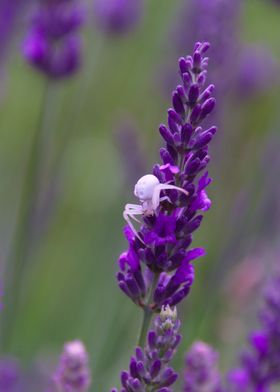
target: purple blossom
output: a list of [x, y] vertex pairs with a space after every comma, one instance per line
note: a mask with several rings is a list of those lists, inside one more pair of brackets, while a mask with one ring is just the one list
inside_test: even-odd
[[88, 355], [84, 346], [82, 342], [77, 340], [75, 341], [69, 342], [64, 345], [64, 349], [62, 355], [61, 355], [59, 364], [54, 376], [54, 381], [58, 388], [62, 392], [87, 392], [90, 385], [90, 372], [88, 366]]
[[220, 374], [217, 366], [218, 358], [218, 354], [214, 351], [212, 347], [205, 343], [200, 341], [194, 343], [191, 347], [189, 351], [186, 355], [185, 362], [184, 385], [184, 392], [221, 392], [221, 385]]
[[[191, 262], [206, 253], [200, 248], [191, 249], [191, 245], [194, 231], [198, 229], [203, 217], [201, 213], [209, 209], [211, 202], [205, 190], [211, 181], [205, 169], [210, 159], [208, 152], [208, 145], [216, 132], [216, 127], [212, 126], [206, 129], [202, 127], [203, 120], [211, 113], [215, 105], [215, 100], [212, 96], [214, 85], [205, 86], [207, 71], [208, 59], [205, 54], [209, 47], [209, 43], [196, 43], [193, 56], [179, 58], [179, 68], [182, 84], [177, 86], [172, 95], [173, 108], [168, 109], [168, 126], [160, 124], [159, 131], [166, 144], [160, 151], [162, 163], [154, 166], [153, 174], [142, 177], [135, 186], [135, 195], [139, 198], [140, 204], [136, 207], [136, 214], [143, 216], [138, 232], [130, 220], [130, 205], [126, 206], [124, 217], [128, 217], [129, 227], [126, 227], [125, 232], [130, 248], [120, 256], [119, 262], [121, 269], [117, 276], [119, 286], [136, 304], [159, 312], [163, 304], [173, 306], [180, 302], [189, 292], [194, 279], [194, 268]], [[153, 279], [154, 285], [151, 301], [146, 298]], [[157, 196], [155, 192], [159, 192], [161, 197]]]
[[260, 328], [252, 332], [249, 338], [250, 347], [241, 354], [240, 367], [230, 371], [228, 378], [230, 391], [235, 392], [242, 390], [242, 392], [249, 392], [254, 391], [259, 392], [268, 391], [276, 383], [280, 383], [280, 274], [278, 273], [271, 282], [265, 293], [265, 302], [263, 308], [260, 313]]
[[61, 78], [73, 74], [78, 68], [80, 64], [81, 50], [81, 40], [77, 32], [83, 21], [83, 11], [80, 5], [74, 0], [66, 1], [62, 0], [58, 1], [46, 0], [40, 2], [35, 13], [34, 13], [30, 29], [23, 46], [23, 53], [27, 61], [51, 78]]
[[137, 126], [130, 118], [126, 118], [121, 120], [117, 126], [113, 135], [115, 140], [118, 152], [119, 153], [122, 165], [122, 171], [124, 175], [125, 184], [131, 187], [134, 182], [135, 178], [140, 177], [141, 173], [145, 172], [146, 164], [147, 160], [142, 147], [140, 137], [141, 133]]
[[20, 392], [22, 387], [21, 382], [20, 384], [21, 374], [20, 369], [17, 360], [10, 358], [5, 358], [0, 360], [0, 392]]
[[95, 16], [98, 26], [108, 34], [117, 34], [115, 35], [126, 33], [131, 30], [135, 27], [139, 21], [142, 15], [143, 11], [143, 0], [95, 0], [94, 6]]
[[[148, 331], [146, 343], [144, 348], [136, 347], [135, 352], [135, 356], [131, 357], [129, 371], [122, 371], [121, 376], [122, 387], [119, 392], [134, 392], [152, 390], [162, 392], [171, 392], [170, 386], [175, 382], [178, 376], [170, 366], [169, 368], [169, 363], [174, 355], [177, 347], [181, 340], [181, 336], [178, 332], [180, 327], [180, 322], [177, 318], [177, 313], [176, 308], [172, 309], [168, 306], [162, 308], [159, 316], [154, 321], [153, 328]], [[110, 392], [118, 392], [115, 388]]]
[[6, 0], [2, 0], [0, 6], [0, 62], [2, 62], [5, 56], [6, 51], [11, 42], [11, 37], [14, 31], [15, 23], [18, 16], [21, 10], [23, 1], [21, 0], [12, 0], [14, 1]]
[[279, 72], [279, 65], [271, 52], [267, 48], [259, 46], [250, 46], [243, 49], [240, 56], [237, 78], [238, 92], [240, 97], [247, 97], [255, 94], [264, 92], [271, 88], [275, 83], [279, 85], [279, 80], [278, 76]]

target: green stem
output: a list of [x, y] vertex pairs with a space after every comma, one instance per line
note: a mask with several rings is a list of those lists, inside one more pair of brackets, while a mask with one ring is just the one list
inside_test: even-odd
[[37, 127], [34, 134], [24, 176], [15, 231], [14, 237], [10, 246], [10, 253], [7, 260], [6, 267], [4, 285], [5, 285], [4, 300], [5, 307], [2, 313], [0, 343], [3, 351], [7, 351], [10, 347], [14, 323], [14, 318], [17, 312], [18, 308], [23, 277], [24, 269], [30, 254], [32, 239], [32, 223], [38, 200], [40, 185], [40, 175], [42, 167], [42, 158], [44, 146], [44, 139], [45, 125], [50, 98], [50, 91], [48, 81], [44, 87], [42, 104], [41, 104]]
[[153, 314], [153, 312], [149, 309], [146, 306], [143, 310], [143, 314], [142, 325], [141, 325], [139, 337], [138, 342], [138, 346], [143, 347], [144, 347], [146, 340], [146, 338], [149, 327]]
[[147, 333], [154, 313], [152, 309], [151, 309], [149, 305], [150, 305], [154, 292], [155, 289], [157, 285], [159, 277], [159, 273], [154, 273], [152, 284], [149, 293], [148, 297], [147, 302], [143, 309], [143, 317], [138, 340], [138, 346], [143, 347], [144, 347], [146, 340]]

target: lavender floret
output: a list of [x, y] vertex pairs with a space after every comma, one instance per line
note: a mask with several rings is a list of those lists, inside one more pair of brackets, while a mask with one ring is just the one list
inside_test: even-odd
[[240, 59], [238, 67], [237, 80], [237, 89], [240, 97], [248, 97], [265, 92], [275, 85], [279, 84], [279, 66], [271, 51], [267, 48], [260, 46], [254, 46], [250, 46], [244, 47], [240, 55]]
[[80, 5], [74, 0], [67, 1], [63, 0], [55, 1], [51, 0], [40, 1], [37, 9], [34, 14], [29, 32], [24, 42], [23, 49], [24, 56], [28, 62], [51, 78], [62, 78], [73, 74], [78, 68], [80, 64], [81, 52], [81, 40], [77, 32], [83, 21], [83, 11]]
[[219, 371], [217, 365], [218, 359], [218, 355], [211, 346], [203, 342], [199, 341], [193, 344], [186, 356], [185, 361], [184, 386], [184, 392], [221, 392], [221, 379]]
[[250, 347], [241, 355], [240, 367], [229, 372], [229, 391], [234, 392], [242, 390], [242, 392], [259, 391], [268, 391], [276, 383], [280, 383], [280, 273], [272, 281], [265, 294], [265, 302], [263, 308], [260, 313], [260, 329], [252, 332], [249, 339], [250, 343]]
[[64, 345], [64, 349], [62, 354], [60, 360], [57, 370], [54, 376], [54, 381], [57, 386], [59, 391], [64, 392], [87, 392], [90, 385], [90, 373], [88, 365], [88, 355], [84, 346], [82, 342], [77, 340], [75, 341], [69, 342]]
[[12, 0], [14, 1], [6, 0], [2, 0], [0, 3], [0, 59], [1, 67], [5, 60], [6, 60], [6, 56], [7, 50], [10, 45], [12, 41], [12, 36], [15, 31], [15, 26], [18, 18], [22, 11], [24, 2], [21, 0]]
[[94, 4], [94, 8], [96, 21], [98, 25], [102, 30], [108, 34], [117, 35], [126, 33], [132, 30], [138, 23], [141, 18], [143, 11], [143, 0], [96, 0]]
[[[135, 352], [135, 356], [131, 358], [129, 371], [121, 371], [121, 379], [122, 387], [119, 392], [133, 392], [148, 391], [171, 392], [170, 386], [175, 382], [178, 376], [169, 365], [169, 363], [174, 355], [177, 347], [181, 340], [181, 336], [178, 332], [180, 327], [180, 322], [177, 318], [177, 312], [176, 308], [172, 309], [168, 306], [162, 308], [160, 315], [154, 321], [153, 328], [149, 330], [147, 336], [145, 348], [136, 347]], [[117, 392], [116, 387], [110, 392]]]
[[0, 361], [0, 392], [18, 392], [21, 390], [22, 386], [20, 382], [21, 380], [21, 373], [18, 362], [17, 360], [10, 358], [2, 358]]
[[[205, 170], [209, 162], [208, 146], [216, 132], [217, 128], [213, 126], [203, 130], [202, 124], [204, 119], [214, 110], [215, 100], [212, 96], [214, 85], [205, 86], [207, 73], [208, 59], [205, 55], [210, 45], [206, 42], [201, 43], [197, 42], [195, 46], [193, 56], [179, 58], [179, 72], [182, 82], [174, 91], [172, 97], [173, 107], [168, 110], [168, 126], [160, 124], [159, 131], [166, 145], [160, 151], [162, 163], [154, 166], [152, 175], [148, 175], [141, 178], [136, 185], [134, 193], [139, 199], [141, 204], [133, 207], [131, 217], [135, 213], [142, 216], [142, 224], [137, 232], [130, 220], [130, 204], [125, 207], [124, 215], [129, 224], [125, 229], [125, 235], [129, 244], [129, 249], [120, 256], [119, 261], [120, 271], [117, 276], [119, 288], [138, 305], [154, 311], [159, 311], [163, 305], [173, 306], [180, 302], [189, 292], [194, 279], [194, 269], [192, 262], [206, 252], [201, 248], [190, 249], [194, 231], [198, 229], [203, 217], [202, 213], [210, 208], [211, 202], [207, 194], [206, 189], [211, 180]], [[152, 284], [154, 288], [151, 302], [146, 297]], [[161, 197], [154, 203], [159, 194], [155, 195], [158, 188]]]

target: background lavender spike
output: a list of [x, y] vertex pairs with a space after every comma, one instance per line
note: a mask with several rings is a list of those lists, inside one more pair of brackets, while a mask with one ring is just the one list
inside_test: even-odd
[[11, 38], [14, 32], [15, 28], [15, 23], [19, 15], [20, 11], [22, 11], [23, 1], [21, 0], [15, 0], [11, 2], [10, 0], [2, 0], [0, 6], [0, 30], [1, 34], [0, 35], [0, 63], [1, 67], [5, 58], [7, 48], [11, 45]]
[[54, 2], [49, 0], [38, 3], [37, 9], [34, 13], [28, 34], [24, 42], [23, 49], [23, 54], [28, 62], [51, 78], [62, 78], [71, 75], [77, 70], [80, 65], [81, 55], [81, 40], [77, 32], [83, 21], [83, 10], [80, 4], [75, 0]]
[[126, 33], [132, 30], [137, 25], [141, 18], [143, 11], [144, 4], [142, 0], [95, 0], [94, 3], [95, 18], [98, 26], [106, 33], [112, 35], [117, 35]]
[[132, 119], [124, 118], [119, 123], [116, 127], [113, 134], [120, 157], [123, 168], [125, 182], [129, 187], [133, 186], [135, 179], [136, 178], [140, 177], [142, 173], [146, 171], [146, 156], [145, 156], [139, 135], [140, 135], [140, 131]]
[[268, 91], [272, 84], [279, 85], [279, 65], [276, 59], [268, 48], [258, 45], [250, 45], [240, 50], [239, 63], [236, 78], [236, 88], [238, 97], [242, 99], [255, 96], [261, 93]]
[[[133, 392], [150, 390], [164, 392], [171, 392], [170, 386], [175, 382], [178, 376], [170, 366], [169, 368], [169, 363], [174, 355], [177, 347], [181, 340], [181, 336], [178, 332], [180, 327], [180, 322], [177, 318], [177, 312], [176, 307], [172, 310], [168, 305], [162, 308], [160, 314], [154, 321], [153, 328], [149, 330], [146, 339], [146, 343], [144, 348], [136, 347], [135, 352], [135, 356], [130, 359], [130, 370], [121, 372], [121, 379], [122, 385], [121, 392]], [[117, 389], [112, 389], [112, 392], [117, 392]]]
[[[208, 173], [204, 171], [210, 159], [208, 152], [208, 145], [216, 132], [216, 127], [212, 126], [207, 129], [203, 129], [202, 124], [204, 119], [214, 110], [215, 100], [212, 96], [214, 85], [205, 86], [208, 59], [205, 54], [209, 47], [208, 43], [199, 43], [195, 44], [193, 56], [179, 58], [179, 68], [182, 84], [177, 86], [173, 93], [173, 108], [168, 109], [168, 126], [161, 125], [159, 131], [166, 144], [160, 151], [162, 163], [154, 166], [153, 174], [161, 184], [175, 185], [188, 192], [188, 196], [177, 190], [165, 191], [161, 194], [168, 199], [161, 203], [157, 209], [148, 214], [143, 209], [143, 222], [136, 237], [130, 227], [126, 227], [125, 234], [129, 244], [129, 250], [120, 256], [119, 263], [121, 271], [117, 276], [120, 288], [137, 304], [151, 311], [159, 311], [162, 305], [174, 306], [178, 303], [188, 294], [194, 279], [194, 270], [192, 261], [205, 254], [204, 250], [200, 248], [189, 249], [192, 242], [192, 233], [200, 226], [202, 219], [202, 212], [210, 208], [211, 202], [206, 193], [206, 188], [211, 182]], [[150, 297], [146, 298], [149, 290]]]
[[254, 391], [268, 391], [274, 385], [280, 383], [280, 274], [279, 270], [275, 277], [271, 279], [264, 296], [265, 302], [260, 313], [260, 328], [252, 332], [249, 338], [250, 344], [250, 348], [242, 352], [240, 362], [240, 367], [230, 371], [228, 376], [229, 390], [233, 392], [241, 390], [245, 392]]
[[185, 358], [184, 385], [184, 392], [221, 392], [221, 379], [219, 371], [217, 366], [218, 360], [218, 355], [211, 346], [201, 341], [197, 341], [192, 345]]
[[60, 361], [57, 369], [54, 375], [54, 381], [58, 388], [62, 392], [87, 392], [91, 382], [90, 373], [88, 365], [88, 355], [84, 346], [81, 341], [75, 340], [77, 341], [72, 341], [65, 344], [63, 352], [60, 358]]
[[20, 392], [23, 390], [23, 386], [21, 381], [21, 372], [18, 361], [16, 359], [10, 358], [2, 358], [0, 361], [0, 392]]

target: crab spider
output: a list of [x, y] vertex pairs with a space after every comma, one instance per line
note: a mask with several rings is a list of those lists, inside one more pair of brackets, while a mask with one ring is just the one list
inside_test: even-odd
[[161, 191], [172, 189], [177, 190], [183, 193], [188, 196], [188, 192], [182, 188], [169, 184], [164, 184], [160, 183], [157, 177], [151, 174], [147, 174], [140, 178], [136, 184], [134, 190], [134, 195], [139, 198], [140, 204], [126, 204], [124, 209], [123, 216], [125, 220], [136, 236], [143, 242], [139, 236], [130, 219], [132, 219], [140, 223], [140, 222], [136, 217], [137, 215], [152, 216], [155, 212], [159, 205], [161, 201], [170, 200], [167, 196], [161, 197], [160, 196]]

